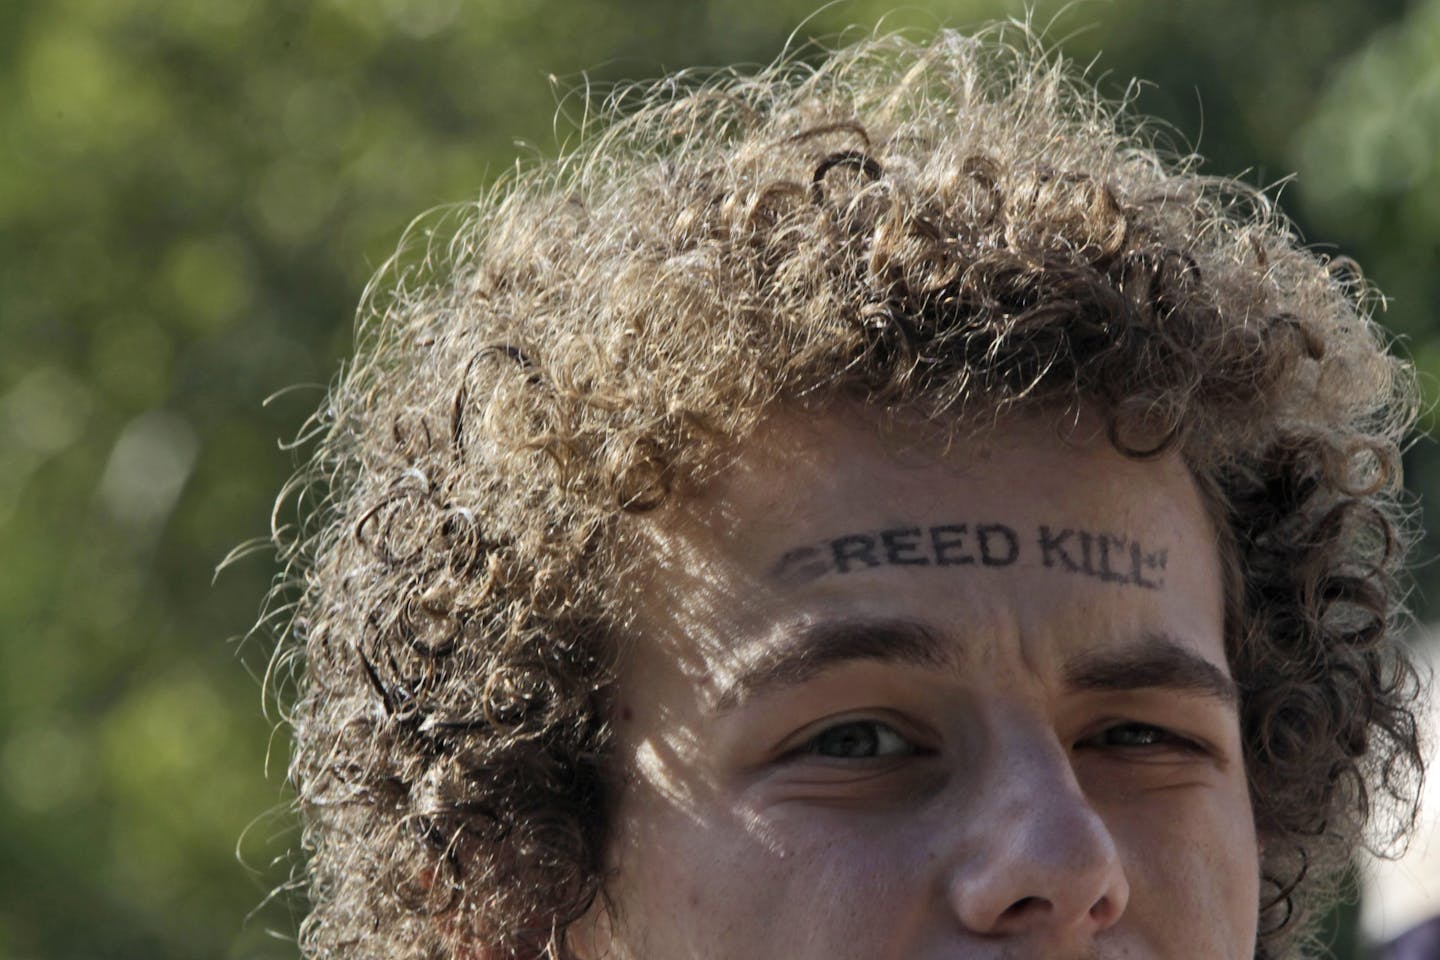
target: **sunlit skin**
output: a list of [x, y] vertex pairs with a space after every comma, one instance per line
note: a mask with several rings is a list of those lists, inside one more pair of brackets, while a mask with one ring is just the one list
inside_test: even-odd
[[[1223, 600], [1215, 533], [1188, 471], [1176, 456], [1137, 463], [1114, 452], [1088, 420], [1012, 419], [933, 456], [934, 438], [913, 427], [893, 427], [887, 440], [867, 417], [775, 415], [708, 486], [639, 522], [649, 564], [634, 580], [634, 642], [623, 659], [614, 716], [623, 783], [617, 790], [605, 900], [572, 933], [580, 956], [643, 960], [955, 960], [959, 958], [1252, 958], [1255, 948], [1259, 865], [1233, 694], [1222, 641]], [[1088, 531], [1112, 551], [1103, 577], [1096, 554], [1082, 558], [1078, 531], [1059, 556], [1052, 539], [1058, 530]], [[978, 524], [990, 528], [989, 564], [979, 550]], [[811, 561], [798, 576], [786, 556]]]

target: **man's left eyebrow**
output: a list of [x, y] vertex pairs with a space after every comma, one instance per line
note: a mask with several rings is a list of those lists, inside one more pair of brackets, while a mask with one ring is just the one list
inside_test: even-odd
[[1238, 706], [1240, 698], [1239, 686], [1226, 672], [1170, 635], [1162, 632], [1146, 632], [1137, 643], [1118, 649], [1087, 652], [1075, 658], [1066, 666], [1065, 679], [1071, 689], [1120, 692], [1147, 689], [1162, 689], [1214, 699], [1231, 708]]
[[794, 627], [781, 628], [785, 638], [779, 646], [768, 650], [755, 661], [745, 664], [724, 686], [714, 701], [715, 712], [727, 712], [758, 695], [800, 685], [827, 671], [848, 663], [863, 661], [896, 663], [935, 668], [954, 665], [956, 653], [948, 642], [919, 622], [907, 619], [847, 617]]

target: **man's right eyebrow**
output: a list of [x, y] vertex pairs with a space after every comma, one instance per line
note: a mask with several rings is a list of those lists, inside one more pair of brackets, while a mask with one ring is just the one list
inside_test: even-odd
[[753, 661], [744, 665], [724, 687], [714, 701], [715, 712], [727, 712], [758, 695], [775, 692], [805, 683], [827, 671], [848, 663], [865, 661], [903, 664], [933, 668], [954, 668], [956, 657], [954, 646], [920, 623], [909, 619], [845, 617], [781, 629], [785, 636], [780, 644]]

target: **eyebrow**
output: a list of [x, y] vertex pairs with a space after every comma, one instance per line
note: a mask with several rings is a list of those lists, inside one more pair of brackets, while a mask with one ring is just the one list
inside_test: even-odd
[[1074, 689], [1102, 692], [1120, 692], [1145, 689], [1161, 689], [1217, 700], [1229, 707], [1238, 707], [1240, 696], [1238, 685], [1225, 671], [1164, 632], [1148, 631], [1141, 635], [1138, 642], [1113, 650], [1090, 651], [1075, 658], [1065, 668], [1065, 681]]
[[[860, 662], [892, 663], [929, 668], [959, 670], [963, 653], [924, 624], [908, 619], [844, 618], [783, 629], [785, 641], [742, 668], [722, 689], [714, 701], [715, 712], [729, 712], [756, 696], [799, 686], [839, 666]], [[1086, 652], [1071, 660], [1064, 669], [1064, 681], [1070, 689], [1098, 692], [1120, 692], [1157, 689], [1211, 699], [1233, 709], [1239, 702], [1239, 687], [1224, 671], [1165, 632], [1147, 630], [1136, 642], [1117, 649]]]
[[715, 701], [715, 711], [730, 711], [757, 695], [800, 685], [837, 666], [857, 662], [882, 662], [934, 668], [953, 667], [956, 663], [955, 651], [943, 639], [919, 622], [903, 619], [844, 618], [782, 629], [784, 642], [742, 668], [721, 691]]

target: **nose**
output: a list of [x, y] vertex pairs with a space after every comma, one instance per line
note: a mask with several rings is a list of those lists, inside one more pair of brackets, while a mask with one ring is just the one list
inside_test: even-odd
[[947, 879], [949, 899], [963, 927], [971, 933], [984, 936], [1044, 935], [1085, 939], [1117, 923], [1126, 907], [1130, 890], [1116, 844], [1103, 818], [1093, 809], [1077, 782], [1063, 749], [1053, 742], [1028, 751], [1028, 756], [1009, 756], [1003, 770], [989, 777], [965, 830], [967, 840]]

